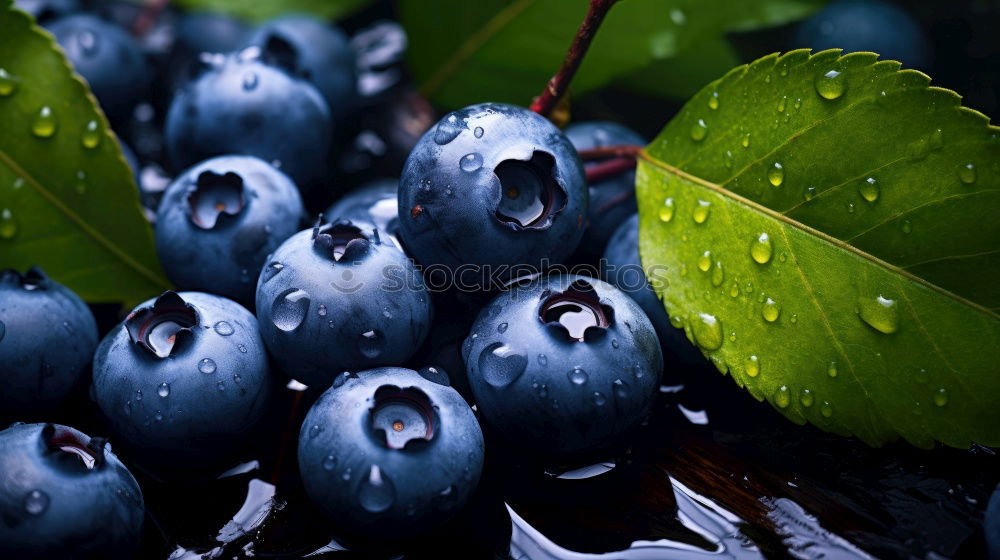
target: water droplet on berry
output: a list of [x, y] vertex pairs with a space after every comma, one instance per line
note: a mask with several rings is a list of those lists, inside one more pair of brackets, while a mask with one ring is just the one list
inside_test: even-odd
[[294, 330], [300, 326], [306, 317], [310, 303], [309, 295], [305, 290], [290, 288], [280, 294], [272, 304], [271, 314], [273, 324], [279, 329], [286, 332]]
[[157, 393], [161, 398], [165, 398], [169, 396], [170, 392], [170, 387], [168, 383], [164, 382], [159, 385], [157, 389]]
[[588, 382], [589, 377], [585, 370], [584, 370], [578, 366], [572, 369], [568, 374], [568, 376], [571, 382], [576, 385], [582, 385]]
[[[324, 470], [331, 471], [335, 469], [337, 461], [333, 454], [329, 454], [324, 460], [322, 465]], [[318, 426], [313, 426], [313, 428], [318, 428]]]
[[222, 336], [229, 336], [234, 333], [234, 329], [228, 322], [224, 321], [219, 321], [214, 325], [214, 329], [216, 333]]
[[454, 111], [446, 116], [437, 124], [433, 138], [434, 142], [439, 145], [446, 145], [455, 139], [461, 132], [467, 128], [465, 123]]
[[204, 374], [211, 374], [215, 372], [217, 368], [216, 364], [211, 358], [205, 358], [200, 361], [198, 367], [199, 371]]
[[502, 334], [506, 332], [508, 328], [508, 324], [507, 322], [503, 322], [498, 325], [497, 330], [498, 333]]
[[474, 130], [474, 136], [477, 138], [481, 138], [484, 134], [484, 129], [481, 127], [476, 127]]
[[376, 329], [372, 329], [362, 333], [359, 337], [358, 342], [359, 351], [367, 358], [376, 358], [381, 355], [385, 348], [386, 341], [382, 332]]
[[42, 514], [47, 510], [50, 500], [48, 495], [45, 492], [35, 489], [28, 492], [23, 499], [23, 506], [26, 513], [36, 516]]
[[603, 393], [599, 392], [594, 392], [592, 396], [593, 403], [597, 406], [603, 406], [606, 402], [606, 397]]
[[[486, 347], [481, 353], [478, 360], [480, 376], [490, 385], [499, 389], [512, 383], [523, 373], [527, 366], [527, 357], [514, 351], [511, 347], [498, 342]], [[539, 363], [543, 364], [548, 361], [543, 355], [539, 355]]]
[[359, 502], [364, 509], [372, 513], [382, 512], [390, 508], [395, 500], [395, 490], [391, 481], [380, 469], [378, 465], [372, 465], [367, 478], [363, 480], [359, 492]]
[[243, 75], [242, 82], [242, 86], [245, 91], [250, 91], [256, 88], [258, 84], [259, 80], [258, 75], [252, 71], [248, 71]]
[[464, 171], [469, 172], [473, 172], [481, 168], [483, 164], [483, 159], [481, 155], [477, 153], [469, 153], [462, 157], [460, 161], [460, 168]]

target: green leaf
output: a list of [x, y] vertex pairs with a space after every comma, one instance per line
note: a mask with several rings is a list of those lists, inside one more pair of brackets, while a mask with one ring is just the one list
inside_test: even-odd
[[257, 0], [250, 2], [243, 0], [179, 0], [175, 3], [186, 10], [222, 12], [248, 21], [261, 22], [288, 13], [308, 14], [325, 19], [339, 19], [356, 11], [370, 2], [370, 0]]
[[936, 440], [952, 446], [1000, 445], [1000, 370], [1000, 219], [1000, 133], [983, 115], [961, 106], [956, 93], [930, 86], [928, 77], [871, 54], [795, 51], [780, 57], [775, 54], [734, 70], [696, 95], [643, 153], [637, 181], [641, 220], [640, 248], [645, 265], [665, 268], [658, 289], [668, 311], [713, 362], [758, 399], [766, 399], [790, 419], [878, 445], [900, 436], [915, 445], [928, 448]]
[[[408, 53], [410, 66], [425, 95], [444, 107], [459, 107], [484, 100], [528, 104], [559, 66], [587, 10], [588, 2], [576, 0], [441, 0], [431, 9], [421, 0], [402, 0], [399, 6], [400, 18], [410, 38]], [[629, 0], [616, 3], [603, 22], [572, 85], [577, 94], [592, 90], [662, 60], [669, 59], [681, 53], [695, 53], [703, 41], [715, 41], [727, 31], [744, 30], [773, 25], [803, 17], [822, 4], [816, 0]], [[656, 79], [685, 81], [684, 77], [656, 75]]]
[[67, 285], [88, 301], [111, 302], [115, 301], [136, 302], [168, 288], [154, 250], [151, 228], [143, 217], [134, 180], [104, 116], [83, 80], [75, 74], [51, 35], [32, 23], [30, 16], [14, 8], [10, 0], [0, 2], [0, 164], [0, 266], [22, 269], [39, 264], [52, 278]]

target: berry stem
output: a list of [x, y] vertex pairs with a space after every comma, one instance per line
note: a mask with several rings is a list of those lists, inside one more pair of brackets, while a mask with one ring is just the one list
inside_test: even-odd
[[616, 146], [608, 146], [589, 149], [579, 151], [578, 153], [582, 161], [593, 161], [620, 157], [636, 159], [643, 147], [638, 145], [618, 145]]
[[618, 157], [587, 167], [585, 171], [586, 179], [588, 183], [594, 183], [617, 175], [636, 167], [636, 159], [633, 157]]
[[599, 27], [610, 9], [619, 0], [590, 0], [588, 11], [558, 71], [548, 82], [545, 88], [539, 96], [534, 99], [530, 107], [532, 111], [548, 118], [566, 92]]
[[169, 0], [147, 0], [142, 9], [133, 22], [132, 27], [132, 34], [136, 37], [141, 37], [152, 28], [159, 16], [169, 3]]

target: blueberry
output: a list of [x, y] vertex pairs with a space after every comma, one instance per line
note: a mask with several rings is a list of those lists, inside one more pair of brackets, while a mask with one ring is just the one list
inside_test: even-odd
[[218, 296], [195, 292], [168, 292], [133, 309], [121, 325], [113, 329], [100, 343], [94, 359], [93, 395], [115, 433], [130, 445], [146, 464], [162, 472], [211, 468], [227, 458], [242, 445], [265, 410], [273, 391], [265, 348], [258, 333], [256, 320], [250, 312], [234, 302]]
[[639, 230], [639, 218], [637, 214], [633, 214], [616, 229], [608, 243], [603, 258], [601, 277], [627, 294], [640, 306], [653, 325], [664, 348], [671, 352], [671, 357], [683, 364], [692, 365], [705, 364], [705, 359], [693, 344], [686, 339], [684, 331], [672, 326], [663, 304], [646, 278], [657, 271], [651, 269], [648, 275], [640, 262], [638, 238]]
[[[637, 211], [635, 196], [635, 171], [627, 171], [610, 178], [591, 183], [589, 187], [589, 201], [588, 224], [580, 245], [581, 251], [598, 255], [604, 248], [615, 229], [630, 215]], [[645, 145], [646, 141], [637, 133], [628, 128], [617, 123], [604, 121], [573, 123], [563, 131], [578, 151], [604, 147], [626, 145]], [[599, 160], [585, 163], [587, 168], [600, 164]]]
[[13, 270], [0, 271], [0, 413], [30, 413], [53, 408], [64, 400], [76, 386], [88, 369], [98, 338], [97, 326], [91, 311], [75, 293], [50, 279], [36, 266], [23, 275]]
[[271, 59], [305, 78], [314, 84], [326, 100], [334, 121], [341, 119], [354, 107], [357, 94], [356, 63], [354, 53], [345, 34], [338, 28], [306, 15], [288, 15], [264, 23], [251, 36], [249, 44], [260, 48], [265, 59]]
[[300, 232], [289, 238], [272, 255], [262, 271], [257, 285], [256, 308], [262, 336], [270, 352], [285, 374], [306, 384], [325, 387], [337, 372], [402, 363], [414, 353], [426, 336], [432, 317], [431, 302], [419, 271], [400, 249], [383, 240], [382, 235], [369, 224], [347, 221], [319, 223], [313, 229]]
[[213, 156], [234, 153], [255, 156], [279, 166], [281, 170], [291, 176], [302, 189], [309, 186], [324, 174], [331, 130], [330, 113], [321, 95], [308, 81], [289, 75], [279, 68], [262, 63], [252, 48], [237, 54], [206, 56], [207, 68], [194, 80], [178, 91], [170, 105], [165, 122], [165, 141], [168, 154], [175, 168], [183, 168]]
[[113, 122], [122, 122], [129, 117], [133, 106], [145, 92], [152, 75], [151, 66], [139, 46], [126, 31], [93, 15], [81, 13], [66, 16], [51, 23], [48, 27], [57, 40], [78, 73], [85, 78], [104, 111]]
[[375, 23], [370, 26], [355, 33], [351, 39], [351, 46], [356, 53], [358, 72], [358, 93], [368, 104], [386, 100], [389, 95], [400, 86], [406, 83], [405, 58], [407, 43], [407, 35], [402, 26], [396, 22], [383, 20]]
[[662, 368], [662, 357], [655, 331], [639, 306], [628, 296], [603, 281], [570, 274], [544, 277], [517, 285], [497, 297], [482, 310], [463, 346], [468, 380], [483, 420], [513, 443], [541, 454], [564, 455], [605, 447], [644, 418], [654, 400]]
[[808, 47], [817, 50], [836, 48], [849, 52], [868, 51], [877, 53], [884, 59], [897, 60], [909, 67], [926, 69], [930, 62], [930, 51], [929, 40], [917, 21], [903, 8], [878, 0], [845, 0], [831, 3], [801, 24], [793, 35], [792, 48]]
[[0, 557], [26, 559], [66, 559], [129, 558], [136, 549], [141, 535], [145, 508], [141, 491], [135, 479], [102, 438], [92, 438], [71, 427], [52, 424], [24, 424], [18, 423], [0, 432], [0, 472], [4, 473], [4, 483], [0, 485]]
[[283, 241], [299, 230], [304, 213], [303, 204], [296, 186], [288, 176], [258, 158], [250, 156], [220, 156], [201, 163], [185, 171], [168, 188], [158, 208], [156, 223], [156, 244], [161, 262], [170, 280], [181, 289], [211, 292], [245, 303], [253, 302], [257, 277], [269, 254]]
[[398, 179], [378, 179], [349, 192], [328, 208], [324, 215], [332, 220], [343, 219], [357, 221], [374, 224], [379, 231], [387, 233], [395, 242], [397, 238], [399, 226], [398, 213]]
[[198, 60], [201, 53], [226, 53], [238, 50], [247, 40], [249, 30], [245, 23], [226, 14], [214, 12], [193, 12], [184, 14], [176, 25], [174, 43], [169, 55], [170, 59], [166, 73], [168, 82], [174, 87], [179, 86], [192, 77], [192, 73], [198, 68]]
[[400, 368], [379, 368], [353, 374], [343, 373], [314, 405], [304, 419], [299, 437], [298, 458], [302, 481], [309, 496], [334, 521], [335, 526], [366, 536], [392, 540], [412, 537], [439, 525], [455, 514], [468, 499], [477, 485], [482, 470], [484, 455], [483, 436], [474, 414], [459, 394], [451, 388], [436, 381], [433, 375]]
[[[455, 270], [464, 265], [462, 281], [484, 283], [487, 271], [502, 280], [513, 275], [502, 268], [514, 265], [537, 268], [549, 261], [557, 264], [569, 256], [578, 245], [588, 204], [582, 164], [568, 138], [546, 119], [522, 107], [490, 103], [471, 106], [445, 116], [419, 140], [406, 162], [399, 186], [400, 237], [407, 249], [423, 265], [443, 265]], [[489, 265], [494, 270], [472, 269]]]

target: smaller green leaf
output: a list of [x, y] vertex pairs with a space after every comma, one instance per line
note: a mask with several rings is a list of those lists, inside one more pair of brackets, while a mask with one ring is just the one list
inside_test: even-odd
[[338, 19], [356, 11], [372, 0], [258, 0], [250, 2], [243, 0], [178, 0], [177, 4], [187, 10], [222, 12], [250, 21], [261, 22], [284, 14], [293, 13], [309, 14], [324, 19]]
[[0, 131], [0, 258], [0, 266], [22, 269], [38, 264], [54, 279], [70, 287], [87, 301], [112, 302], [136, 302], [169, 288], [156, 256], [151, 228], [143, 216], [133, 178], [105, 118], [83, 80], [72, 72], [68, 62], [50, 34], [32, 23], [30, 16], [14, 8], [11, 0], [1, 0], [0, 5]]

